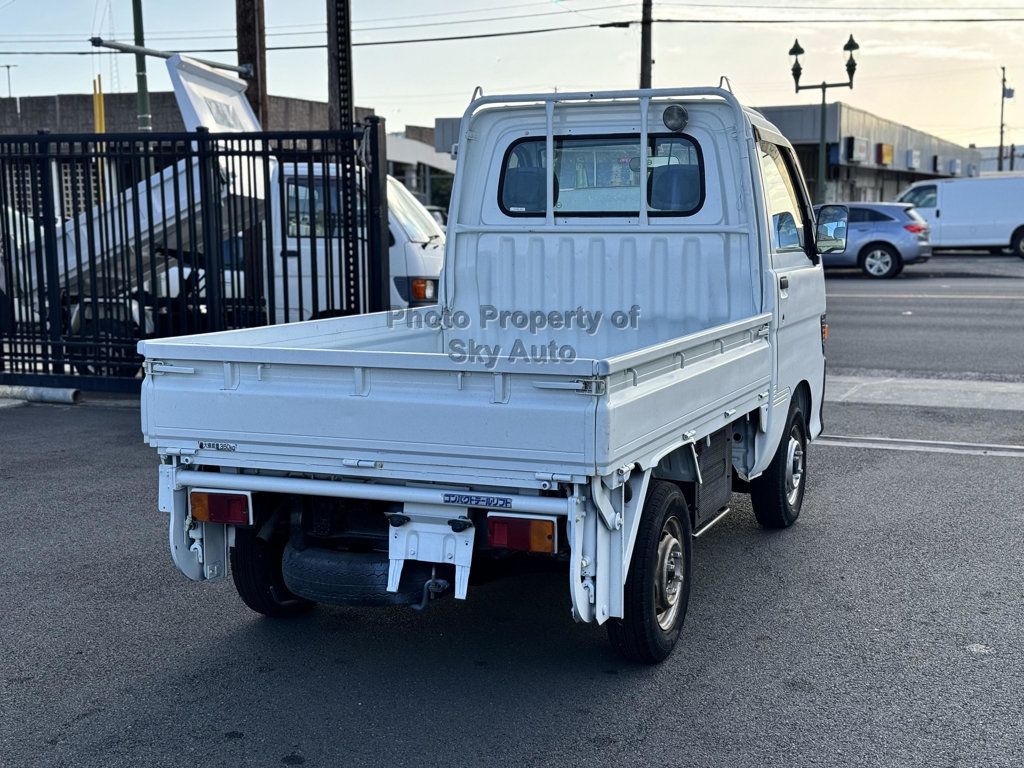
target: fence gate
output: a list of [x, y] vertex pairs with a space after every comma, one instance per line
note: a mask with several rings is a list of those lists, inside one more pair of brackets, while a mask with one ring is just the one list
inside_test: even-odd
[[239, 328], [387, 309], [389, 291], [385, 145], [383, 120], [372, 118], [349, 131], [314, 132], [101, 134], [0, 137], [0, 383], [133, 391], [141, 384], [141, 359], [135, 351], [139, 339]]

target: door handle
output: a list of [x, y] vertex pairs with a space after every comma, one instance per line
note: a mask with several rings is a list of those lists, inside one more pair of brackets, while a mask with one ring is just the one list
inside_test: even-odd
[[780, 289], [784, 290], [788, 289], [789, 285], [789, 277], [786, 275], [782, 275], [779, 280]]
[[941, 216], [941, 211], [938, 209], [936, 209], [935, 216], [936, 218], [940, 218]]

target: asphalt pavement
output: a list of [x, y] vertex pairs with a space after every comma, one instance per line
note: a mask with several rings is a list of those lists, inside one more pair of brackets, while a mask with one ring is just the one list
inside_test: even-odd
[[830, 371], [838, 374], [887, 375], [1024, 382], [1024, 260], [1010, 255], [995, 256], [987, 254], [941, 255], [922, 265], [908, 265], [897, 279], [881, 281], [864, 279], [859, 271], [837, 271], [829, 273], [828, 296], [828, 315], [832, 332], [829, 341]]
[[[425, 612], [320, 608], [300, 620], [272, 621], [248, 612], [227, 581], [197, 586], [175, 572], [166, 550], [166, 518], [156, 511], [156, 458], [140, 439], [137, 410], [112, 402], [74, 406], [31, 406], [0, 409], [0, 511], [5, 527], [0, 583], [9, 591], [0, 625], [0, 766], [676, 765], [699, 766], [1018, 766], [1024, 763], [1022, 684], [1024, 673], [1023, 458], [987, 455], [984, 446], [1024, 444], [1024, 412], [997, 407], [955, 407], [915, 401], [912, 386], [898, 403], [863, 401], [887, 379], [957, 382], [975, 394], [979, 383], [1024, 384], [1024, 261], [1009, 257], [940, 257], [885, 284], [840, 274], [829, 278], [830, 370], [838, 378], [866, 380], [865, 388], [837, 390], [825, 412], [828, 435], [917, 441], [914, 451], [823, 443], [811, 448], [809, 485], [800, 522], [789, 530], [768, 533], [756, 526], [746, 497], [735, 496], [733, 514], [696, 542], [693, 590], [684, 634], [673, 657], [655, 669], [625, 664], [612, 653], [601, 629], [571, 622], [564, 574], [546, 571], [472, 587], [468, 602], [442, 601]], [[950, 442], [981, 447], [943, 453]]]

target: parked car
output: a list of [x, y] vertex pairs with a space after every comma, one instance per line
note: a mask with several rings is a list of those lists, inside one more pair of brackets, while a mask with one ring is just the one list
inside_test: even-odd
[[846, 267], [858, 267], [870, 278], [892, 278], [898, 275], [907, 264], [927, 262], [931, 255], [928, 225], [909, 203], [848, 203], [848, 230], [845, 249], [840, 252], [828, 253], [822, 257], [825, 268]]
[[807, 485], [806, 447], [823, 429], [825, 294], [820, 253], [844, 247], [846, 208], [826, 205], [815, 220], [793, 147], [773, 125], [719, 88], [484, 96], [473, 101], [463, 116], [451, 211], [456, 226], [446, 252], [438, 306], [143, 342], [138, 347], [147, 360], [141, 419], [146, 442], [159, 452], [159, 509], [169, 514], [169, 543], [175, 565], [193, 581], [231, 576], [243, 602], [266, 616], [296, 615], [316, 605], [426, 605], [444, 595], [467, 599], [471, 569], [492, 557], [526, 568], [539, 557], [562, 565], [574, 619], [607, 625], [613, 647], [629, 659], [652, 663], [666, 659], [680, 635], [690, 596], [695, 539], [728, 513], [733, 491], [749, 494], [754, 515], [764, 528], [783, 529], [797, 521]]
[[1004, 174], [978, 177], [916, 182], [899, 196], [898, 201], [911, 204], [929, 225], [931, 246], [936, 249], [983, 249], [1002, 253], [1008, 246], [1016, 256], [1024, 257], [1024, 174]]

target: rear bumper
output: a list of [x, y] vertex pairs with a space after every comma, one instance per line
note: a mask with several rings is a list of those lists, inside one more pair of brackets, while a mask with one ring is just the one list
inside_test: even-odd
[[905, 264], [918, 264], [927, 262], [932, 257], [932, 246], [928, 243], [916, 243], [908, 246], [901, 246], [901, 256]]

